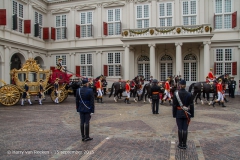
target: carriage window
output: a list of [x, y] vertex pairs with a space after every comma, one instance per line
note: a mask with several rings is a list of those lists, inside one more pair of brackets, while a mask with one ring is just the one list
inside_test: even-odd
[[45, 80], [46, 78], [46, 74], [42, 73], [40, 73], [39, 76], [40, 79]]
[[28, 80], [31, 82], [37, 82], [37, 74], [34, 72], [29, 72], [28, 76]]
[[26, 73], [18, 73], [18, 77], [19, 81], [24, 82], [26, 79]]

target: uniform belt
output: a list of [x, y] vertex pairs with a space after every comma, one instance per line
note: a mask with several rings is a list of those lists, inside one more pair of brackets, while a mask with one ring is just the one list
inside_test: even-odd
[[181, 110], [183, 109], [179, 106], [177, 106], [178, 111], [179, 110]]
[[159, 92], [152, 92], [152, 94], [159, 94]]

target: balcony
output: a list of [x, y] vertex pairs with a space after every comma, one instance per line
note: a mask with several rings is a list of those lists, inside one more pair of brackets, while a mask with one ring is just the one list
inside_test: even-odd
[[190, 35], [188, 36], [195, 35], [204, 35], [211, 34], [212, 27], [211, 29], [210, 24], [204, 24], [202, 25], [183, 26], [161, 27], [155, 27], [132, 29], [123, 29], [122, 35], [123, 37], [123, 39], [128, 38], [134, 38], [134, 37], [138, 38], [143, 37], [150, 38], [155, 36], [159, 37], [160, 36], [165, 36], [163, 37], [169, 36], [173, 36]]

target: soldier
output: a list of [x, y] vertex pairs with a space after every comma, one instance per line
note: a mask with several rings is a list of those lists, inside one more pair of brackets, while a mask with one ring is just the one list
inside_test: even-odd
[[214, 107], [215, 103], [219, 102], [222, 103], [222, 107], [226, 107], [224, 104], [224, 92], [222, 86], [222, 79], [219, 79], [219, 81], [217, 85], [217, 87], [218, 99], [215, 101], [214, 101], [212, 105], [213, 105], [214, 108], [215, 106]]
[[79, 111], [80, 119], [80, 127], [82, 139], [82, 141], [89, 141], [93, 139], [94, 138], [89, 137], [90, 124], [91, 114], [92, 113], [94, 113], [95, 106], [94, 103], [94, 95], [93, 90], [88, 87], [88, 79], [86, 78], [82, 80], [83, 87], [78, 89], [76, 93], [76, 108], [78, 113]]
[[101, 102], [100, 103], [104, 103], [102, 101], [103, 92], [102, 94], [102, 82], [101, 82], [103, 77], [101, 76], [97, 82], [96, 81], [97, 94], [98, 92], [97, 98], [97, 102], [99, 103], [99, 98]]
[[152, 84], [150, 94], [150, 96], [152, 100], [152, 113], [155, 114], [159, 114], [159, 100], [160, 86], [156, 85], [158, 84], [158, 82], [155, 78], [153, 81], [152, 79]]
[[59, 58], [58, 61], [56, 68], [57, 69], [63, 72], [65, 69], [64, 65], [63, 67], [62, 64], [62, 58]]
[[45, 96], [44, 95], [43, 86], [42, 82], [44, 81], [42, 80], [40, 80], [39, 83], [39, 91], [38, 95], [39, 99], [39, 105], [42, 105], [42, 100]]
[[126, 82], [125, 89], [127, 97], [128, 98], [125, 98], [124, 102], [128, 104], [130, 104], [129, 100], [130, 96], [130, 82], [128, 79]]
[[108, 84], [106, 80], [106, 78], [105, 76], [102, 80], [103, 92], [105, 96], [107, 91], [107, 86]]
[[231, 94], [231, 98], [235, 98], [235, 94], [236, 84], [236, 80], [235, 82], [234, 77], [231, 77], [231, 79], [229, 89], [231, 92], [230, 96]]
[[21, 106], [25, 105], [24, 104], [24, 100], [27, 99], [30, 105], [32, 105], [32, 103], [30, 99], [29, 88], [28, 84], [29, 80], [27, 79], [26, 78], [24, 87], [25, 91], [24, 90], [22, 98], [21, 102]]
[[190, 122], [190, 118], [193, 117], [194, 117], [194, 106], [193, 101], [192, 94], [186, 91], [185, 89], [186, 85], [186, 81], [182, 79], [179, 84], [180, 86], [180, 90], [175, 92], [174, 94], [175, 94], [173, 98], [173, 106], [172, 104], [173, 110], [172, 108], [173, 113], [173, 117], [176, 118], [176, 122], [178, 127], [178, 137], [179, 141], [178, 148], [181, 149], [186, 149], [187, 147], [187, 143], [188, 127]]
[[163, 103], [163, 102], [167, 100], [168, 97], [169, 103], [171, 103], [171, 97], [170, 90], [170, 86], [169, 81], [170, 83], [170, 78], [168, 77], [166, 82], [165, 83], [165, 95], [162, 101], [162, 105]]
[[213, 82], [215, 79], [215, 77], [212, 72], [213, 69], [211, 67], [210, 70], [208, 74], [208, 78], [210, 82]]
[[55, 79], [54, 88], [54, 93], [56, 97], [54, 102], [57, 104], [59, 103], [59, 100], [58, 100], [60, 96], [59, 86], [58, 81], [59, 83], [59, 78], [57, 78]]

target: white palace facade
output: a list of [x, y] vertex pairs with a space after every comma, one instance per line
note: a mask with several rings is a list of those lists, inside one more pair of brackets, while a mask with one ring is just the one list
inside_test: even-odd
[[186, 80], [188, 85], [193, 82], [204, 81], [209, 69], [213, 68], [216, 76], [228, 73], [235, 78], [239, 87], [240, 71], [239, 63], [240, 59], [240, 0], [0, 0], [0, 78], [6, 82], [11, 84], [10, 70], [14, 68], [20, 69], [28, 58], [35, 58], [42, 68], [47, 69], [56, 66], [57, 60], [60, 56], [63, 60], [63, 65], [70, 71], [85, 77], [96, 77], [102, 74], [106, 76], [109, 85], [120, 78], [125, 80], [132, 79], [137, 75], [143, 75], [147, 80], [152, 76], [161, 81], [165, 80], [168, 76], [179, 75]]

